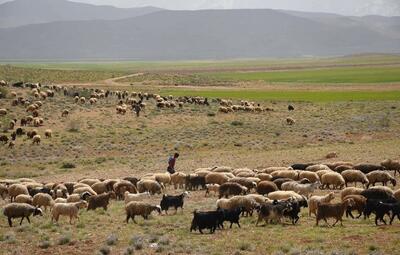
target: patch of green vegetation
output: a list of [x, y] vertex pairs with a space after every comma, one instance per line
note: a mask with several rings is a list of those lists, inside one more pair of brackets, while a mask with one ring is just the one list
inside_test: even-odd
[[195, 95], [204, 97], [213, 98], [234, 99], [239, 100], [244, 98], [248, 100], [261, 101], [296, 101], [319, 102], [329, 102], [352, 101], [387, 101], [391, 100], [395, 101], [400, 99], [400, 91], [279, 91], [257, 90], [241, 90], [237, 89], [223, 90], [203, 90], [171, 89], [166, 89], [161, 92], [165, 95], [171, 94], [175, 96], [182, 96], [186, 95], [195, 96]]

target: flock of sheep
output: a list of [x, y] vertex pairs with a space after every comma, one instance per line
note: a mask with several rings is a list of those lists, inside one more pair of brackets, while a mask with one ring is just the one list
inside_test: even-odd
[[[288, 218], [294, 225], [299, 221], [301, 208], [308, 207], [309, 216], [315, 215], [317, 226], [322, 219], [328, 224], [327, 219], [332, 218], [336, 220], [333, 225], [342, 220], [344, 214], [353, 218], [352, 212], [357, 211], [359, 216], [369, 217], [373, 212], [376, 216], [375, 221], [377, 225], [381, 222], [386, 224], [385, 215], [390, 215], [390, 224], [396, 216], [400, 217], [400, 189], [395, 191], [387, 185], [395, 187], [397, 183], [389, 171], [400, 172], [400, 161], [386, 160], [379, 165], [365, 164], [353, 164], [349, 162], [339, 162], [328, 164], [294, 164], [289, 167], [272, 167], [256, 170], [245, 168], [235, 169], [223, 166], [210, 168], [200, 168], [189, 174], [181, 172], [147, 174], [139, 178], [131, 176], [120, 179], [82, 179], [75, 182], [40, 183], [28, 178], [13, 180], [0, 180], [0, 194], [3, 199], [9, 198], [10, 203], [5, 205], [3, 211], [11, 227], [13, 218], [21, 218], [20, 225], [25, 218], [30, 222], [29, 216], [42, 215], [50, 209], [51, 220], [58, 222], [61, 216], [68, 216], [71, 224], [79, 217], [79, 209], [95, 210], [99, 208], [106, 210], [112, 200], [123, 200], [125, 204], [126, 222], [131, 219], [135, 222], [135, 216], [141, 216], [146, 220], [152, 212], [167, 213], [170, 208], [177, 210], [184, 207], [184, 202], [191, 192], [203, 191], [205, 196], [218, 195], [214, 210], [206, 211], [194, 210], [190, 231], [208, 229], [212, 232], [223, 227], [224, 220], [241, 227], [239, 222], [241, 215], [250, 217], [257, 211], [257, 226], [261, 221], [281, 223], [283, 218]], [[339, 203], [331, 203], [335, 198], [334, 192], [329, 192], [325, 195], [313, 195], [317, 189], [341, 190]], [[150, 197], [157, 194], [163, 194], [159, 205], [148, 202]], [[166, 195], [171, 188], [186, 190], [178, 195]], [[384, 186], [374, 186], [379, 182]], [[347, 187], [351, 183], [355, 186]], [[363, 187], [356, 187], [358, 183]]]

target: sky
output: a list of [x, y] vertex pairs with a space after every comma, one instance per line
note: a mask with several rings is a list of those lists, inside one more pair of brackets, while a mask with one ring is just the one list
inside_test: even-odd
[[374, 15], [395, 16], [400, 16], [400, 0], [73, 0], [73, 1], [90, 3], [95, 4], [102, 4], [111, 5], [119, 7], [127, 7], [154, 6], [169, 9], [183, 10], [206, 9], [219, 9], [252, 8], [264, 8], [281, 9], [305, 11], [318, 12], [326, 12], [354, 16]]

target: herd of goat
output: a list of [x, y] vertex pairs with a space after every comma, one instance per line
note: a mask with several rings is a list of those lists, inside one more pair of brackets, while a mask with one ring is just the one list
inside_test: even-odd
[[[400, 168], [400, 161], [386, 160], [379, 165], [365, 164], [353, 164], [349, 162], [339, 162], [328, 164], [295, 164], [289, 167], [271, 167], [259, 170], [244, 168], [235, 169], [224, 166], [209, 168], [200, 168], [189, 174], [183, 172], [146, 174], [140, 178], [130, 176], [120, 179], [99, 179], [87, 178], [74, 182], [41, 183], [29, 178], [0, 180], [0, 194], [4, 200], [9, 196], [10, 202], [4, 206], [3, 211], [11, 227], [13, 218], [21, 218], [20, 225], [25, 218], [30, 222], [29, 216], [43, 215], [43, 210], [50, 209], [52, 221], [58, 221], [60, 216], [68, 216], [71, 224], [78, 218], [80, 209], [95, 210], [100, 207], [107, 211], [111, 199], [124, 200], [127, 223], [131, 219], [136, 223], [135, 216], [141, 216], [146, 220], [153, 211], [167, 214], [171, 207], [177, 212], [179, 208], [183, 209], [185, 198], [193, 192], [204, 190], [204, 196], [218, 195], [214, 210], [206, 211], [194, 210], [190, 231], [197, 230], [203, 233], [203, 229], [209, 229], [212, 234], [217, 228], [223, 228], [224, 221], [240, 226], [240, 217], [244, 216], [251, 217], [256, 211], [258, 216], [256, 226], [261, 222], [270, 223], [281, 223], [283, 218], [288, 218], [293, 225], [299, 221], [301, 209], [308, 207], [310, 217], [315, 214], [317, 226], [322, 219], [329, 225], [327, 219], [331, 218], [335, 220], [333, 226], [342, 219], [344, 215], [354, 218], [353, 211], [359, 212], [357, 217], [368, 217], [374, 212], [376, 225], [382, 222], [386, 225], [385, 215], [389, 216], [391, 225], [396, 215], [400, 221], [400, 190], [395, 191], [386, 185], [390, 183], [395, 187], [396, 181], [389, 171], [399, 172]], [[167, 195], [167, 188], [184, 189], [180, 195]], [[163, 195], [160, 202], [157, 206], [148, 199], [157, 194]], [[340, 202], [333, 203], [336, 194], [331, 189], [340, 190]], [[314, 195], [317, 189], [328, 190], [325, 195]], [[384, 186], [374, 186], [380, 181]], [[355, 186], [347, 187], [349, 183], [355, 183]], [[358, 182], [364, 187], [357, 187]]]

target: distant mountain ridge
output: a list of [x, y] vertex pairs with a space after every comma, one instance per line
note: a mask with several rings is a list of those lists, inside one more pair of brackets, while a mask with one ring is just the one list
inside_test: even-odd
[[[331, 14], [295, 12], [279, 10], [254, 9], [252, 10], [213, 10], [191, 11], [173, 11], [163, 10], [125, 19], [112, 20], [62, 21], [0, 29], [0, 59], [39, 59], [62, 60], [97, 59], [169, 60], [216, 59], [315, 56], [326, 56], [356, 54], [369, 52], [382, 53], [400, 53], [400, 18], [375, 16], [359, 17], [349, 17]], [[61, 0], [39, 0], [43, 1], [63, 1]]]
[[34, 24], [46, 23], [58, 21], [87, 20], [112, 20], [128, 18], [139, 16], [162, 10], [163, 9], [152, 7], [130, 8], [126, 9], [109, 6], [99, 6], [63, 0], [14, 0], [14, 1], [4, 3], [0, 5], [0, 28], [13, 27]]

